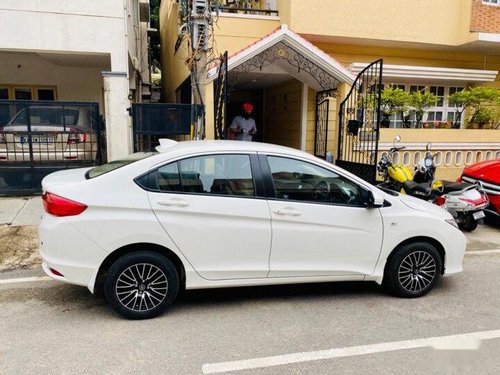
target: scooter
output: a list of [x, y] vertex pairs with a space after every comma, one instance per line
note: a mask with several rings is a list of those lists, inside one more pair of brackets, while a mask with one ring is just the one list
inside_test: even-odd
[[452, 214], [461, 230], [472, 231], [477, 228], [478, 222], [486, 216], [482, 210], [488, 205], [488, 199], [482, 188], [481, 184], [458, 183], [444, 180], [435, 180], [435, 169], [434, 156], [430, 153], [431, 143], [427, 144], [425, 157], [416, 165], [413, 175], [408, 167], [393, 163], [393, 154], [406, 147], [396, 147], [395, 143], [401, 141], [398, 135], [394, 141], [394, 146], [387, 155], [384, 155], [378, 163], [377, 170], [384, 180], [379, 186], [410, 195], [432, 202], [443, 207]]

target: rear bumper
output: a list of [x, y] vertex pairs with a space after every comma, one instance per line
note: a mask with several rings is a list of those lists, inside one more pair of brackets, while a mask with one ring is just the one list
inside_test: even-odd
[[[73, 284], [85, 286], [92, 292], [94, 291], [94, 283], [100, 266], [105, 258], [105, 251], [94, 242], [75, 228], [72, 224], [65, 219], [47, 214], [45, 214], [39, 228], [39, 239], [40, 237], [39, 251], [43, 261], [42, 266], [47, 275], [57, 280]], [[63, 275], [60, 276], [51, 271], [52, 269]]]

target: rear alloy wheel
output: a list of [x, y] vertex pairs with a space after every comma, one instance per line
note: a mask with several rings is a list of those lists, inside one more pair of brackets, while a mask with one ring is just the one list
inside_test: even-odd
[[440, 276], [442, 267], [441, 258], [436, 248], [430, 244], [425, 242], [415, 242], [401, 247], [388, 261], [384, 278], [384, 282], [395, 295], [410, 298], [421, 297], [430, 291]]
[[179, 277], [176, 269], [170, 260], [160, 254], [143, 251], [128, 254], [118, 259], [111, 267], [106, 278], [104, 290], [107, 302], [117, 313], [129, 319], [145, 319], [157, 316], [166, 310], [175, 301], [179, 288]]

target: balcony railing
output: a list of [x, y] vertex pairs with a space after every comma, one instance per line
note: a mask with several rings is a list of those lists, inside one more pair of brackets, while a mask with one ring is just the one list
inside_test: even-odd
[[277, 16], [279, 11], [275, 10], [276, 4], [276, 0], [220, 0], [213, 2], [212, 10], [216, 12], [229, 13], [249, 14], [258, 15]]

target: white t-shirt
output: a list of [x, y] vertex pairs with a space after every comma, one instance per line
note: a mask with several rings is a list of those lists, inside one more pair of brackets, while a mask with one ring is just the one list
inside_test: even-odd
[[252, 118], [245, 119], [243, 116], [236, 116], [233, 120], [230, 129], [236, 130], [236, 139], [244, 141], [252, 141], [252, 134], [247, 134], [251, 131], [254, 135], [257, 131], [256, 126], [254, 119]]

